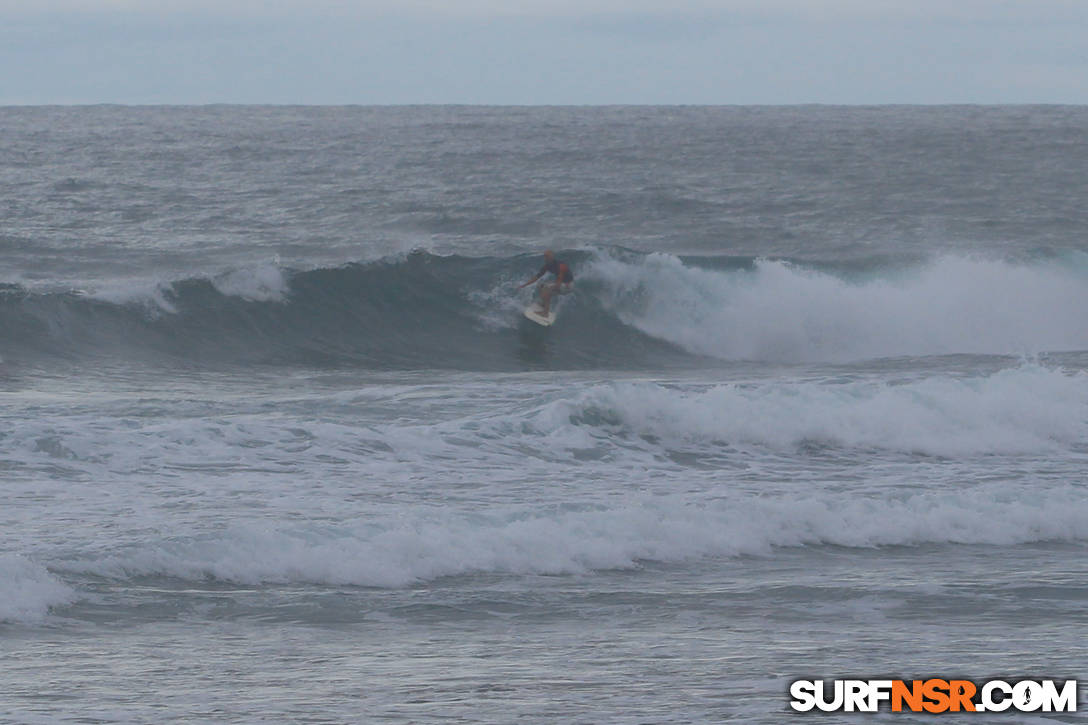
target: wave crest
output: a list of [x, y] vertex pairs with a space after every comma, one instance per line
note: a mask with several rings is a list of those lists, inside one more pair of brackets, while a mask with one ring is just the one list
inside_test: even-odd
[[648, 562], [673, 563], [706, 558], [772, 554], [782, 547], [834, 545], [857, 548], [943, 544], [1013, 545], [1032, 542], [1088, 540], [1088, 518], [1080, 491], [1066, 489], [1032, 493], [1023, 501], [1016, 495], [979, 495], [979, 491], [926, 493], [895, 500], [824, 493], [803, 498], [729, 497], [695, 505], [674, 497], [655, 497], [617, 508], [532, 514], [521, 511], [471, 516], [417, 512], [364, 525], [320, 529], [280, 528], [238, 524], [216, 536], [162, 544], [71, 567], [88, 573], [119, 578], [154, 575], [192, 580], [213, 579], [249, 584], [277, 582], [386, 587], [401, 587], [449, 576], [480, 574], [574, 574], [598, 570], [636, 568]]
[[529, 295], [515, 288], [535, 271], [538, 259], [527, 256], [492, 258], [443, 257], [421, 251], [372, 263], [293, 271], [271, 263], [178, 281], [122, 284], [85, 294], [32, 292], [12, 284], [0, 287], [0, 342], [7, 360], [117, 355], [204, 364], [294, 363], [396, 369], [518, 370], [528, 368], [657, 369], [725, 361], [840, 362], [873, 358], [971, 353], [1007, 355], [1088, 350], [1088, 272], [1080, 258], [1019, 264], [944, 256], [921, 265], [897, 267], [889, 263], [861, 269], [747, 258], [689, 258], [606, 249], [562, 253], [576, 268], [577, 292], [559, 303], [560, 323], [546, 334], [525, 324], [519, 313]]
[[793, 362], [839, 362], [870, 358], [968, 353], [1013, 354], [1088, 349], [1088, 323], [1079, 311], [1088, 308], [1088, 277], [1075, 267], [1049, 263], [1029, 265], [945, 256], [916, 267], [873, 270], [864, 275], [832, 274], [785, 261], [755, 260], [751, 269], [721, 271], [698, 268], [672, 255], [652, 254], [633, 261], [605, 255], [590, 265], [590, 276], [601, 284], [601, 303], [625, 323], [654, 338], [671, 342], [690, 352], [717, 358]]
[[75, 600], [75, 593], [73, 589], [56, 578], [43, 567], [17, 555], [0, 555], [0, 579], [5, 583], [0, 589], [0, 621], [15, 622], [36, 622], [42, 620], [52, 607], [70, 603]]

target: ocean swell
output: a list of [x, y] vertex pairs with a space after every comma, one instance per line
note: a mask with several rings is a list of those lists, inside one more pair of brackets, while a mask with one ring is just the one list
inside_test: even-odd
[[40, 292], [9, 284], [0, 288], [0, 355], [24, 363], [95, 356], [203, 365], [296, 364], [398, 369], [516, 370], [529, 369], [646, 369], [714, 365], [715, 361], [842, 362], [888, 357], [957, 354], [1015, 355], [1088, 350], [1088, 275], [1079, 259], [1018, 263], [947, 256], [905, 266], [890, 263], [863, 271], [825, 264], [729, 257], [690, 258], [607, 249], [565, 252], [577, 274], [576, 293], [558, 303], [559, 321], [550, 331], [536, 329], [519, 316], [530, 295], [516, 287], [533, 273], [539, 260], [529, 256], [493, 258], [446, 257], [417, 252], [371, 263], [295, 271], [270, 264], [180, 280], [115, 284], [86, 292]]

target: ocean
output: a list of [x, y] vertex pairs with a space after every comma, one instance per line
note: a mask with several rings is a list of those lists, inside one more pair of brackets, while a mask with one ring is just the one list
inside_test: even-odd
[[[1088, 107], [128, 107], [0, 107], [0, 496], [0, 721], [16, 723], [633, 723], [930, 722], [932, 715], [794, 712], [789, 687], [797, 679], [1088, 679]], [[546, 248], [573, 267], [575, 291], [559, 300], [556, 325], [544, 329], [521, 317]], [[1083, 722], [1082, 713], [946, 714], [941, 722]]]

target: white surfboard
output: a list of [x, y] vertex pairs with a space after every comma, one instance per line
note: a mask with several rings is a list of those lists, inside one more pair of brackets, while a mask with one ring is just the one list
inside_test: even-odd
[[535, 302], [526, 308], [523, 315], [528, 319], [542, 326], [550, 326], [555, 322], [556, 314], [554, 307], [550, 310], [548, 316], [541, 315], [541, 308]]

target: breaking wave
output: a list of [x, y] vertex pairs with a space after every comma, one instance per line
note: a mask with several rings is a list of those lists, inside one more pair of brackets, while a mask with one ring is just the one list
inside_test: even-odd
[[276, 582], [398, 587], [449, 576], [480, 574], [576, 574], [598, 570], [635, 568], [648, 563], [676, 563], [704, 558], [770, 554], [783, 547], [830, 545], [861, 548], [942, 544], [1010, 545], [1048, 541], [1078, 542], [1088, 539], [1088, 519], [1082, 492], [1068, 488], [1041, 492], [1016, 491], [1002, 495], [979, 495], [979, 491], [922, 493], [895, 499], [825, 493], [801, 498], [731, 496], [694, 505], [677, 497], [651, 497], [622, 507], [542, 513], [516, 511], [475, 514], [401, 511], [397, 516], [358, 525], [326, 528], [272, 527], [256, 524], [235, 524], [219, 534], [142, 546], [107, 558], [66, 565], [73, 571], [117, 578], [161, 576], [190, 580], [219, 580], [249, 584]]
[[531, 326], [519, 317], [529, 295], [515, 288], [534, 271], [539, 259], [525, 255], [499, 258], [446, 257], [420, 252], [374, 262], [308, 270], [285, 269], [271, 264], [185, 280], [107, 287], [87, 292], [37, 292], [15, 285], [0, 285], [0, 352], [8, 362], [101, 355], [183, 361], [189, 364], [303, 364], [395, 369], [513, 370], [529, 368], [639, 368], [712, 363], [716, 361], [843, 362], [873, 358], [967, 353], [1009, 355], [1088, 350], [1088, 267], [1083, 254], [1023, 263], [946, 256], [908, 266], [886, 263], [860, 268], [752, 258], [710, 257], [690, 258], [607, 249], [566, 252], [577, 273], [577, 291], [559, 305], [560, 322], [547, 332]]
[[76, 598], [75, 591], [57, 578], [43, 567], [21, 556], [10, 554], [0, 556], [0, 578], [4, 583], [0, 590], [0, 622], [37, 622], [44, 618], [52, 607], [70, 603]]

